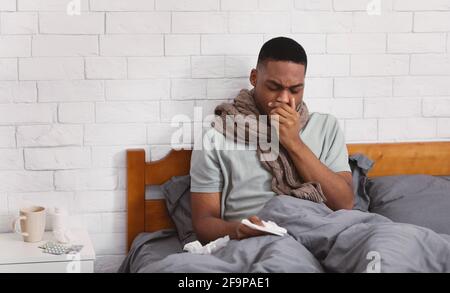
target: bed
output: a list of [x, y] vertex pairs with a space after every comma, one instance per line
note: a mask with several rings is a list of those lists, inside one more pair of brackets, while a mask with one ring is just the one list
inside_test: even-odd
[[[163, 184], [174, 176], [181, 176], [189, 174], [191, 151], [185, 150], [176, 151], [172, 150], [167, 156], [160, 160], [152, 162], [145, 162], [145, 151], [141, 149], [132, 149], [127, 151], [127, 202], [128, 206], [127, 239], [127, 248], [129, 251], [137, 236], [142, 234], [153, 235], [164, 238], [172, 230], [176, 228], [168, 213], [164, 199], [154, 199], [146, 200], [146, 186]], [[358, 153], [363, 154], [375, 162], [374, 166], [367, 175], [371, 178], [399, 175], [406, 175], [423, 174], [437, 176], [450, 176], [450, 142], [413, 142], [409, 143], [349, 144], [348, 149], [350, 155]], [[448, 263], [439, 264], [441, 268], [450, 268], [450, 241], [447, 248], [445, 241], [450, 239], [445, 235], [440, 245], [444, 251], [449, 250]], [[361, 266], [355, 265], [351, 270], [362, 271]], [[343, 259], [335, 260], [335, 264], [342, 263]], [[159, 246], [164, 247], [168, 243], [163, 243]], [[328, 271], [335, 271], [331, 267]], [[365, 222], [370, 223], [371, 219]], [[169, 242], [174, 241], [170, 238]]]

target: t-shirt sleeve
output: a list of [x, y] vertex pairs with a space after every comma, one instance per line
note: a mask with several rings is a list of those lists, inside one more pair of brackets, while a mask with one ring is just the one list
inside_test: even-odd
[[348, 156], [348, 152], [343, 131], [342, 131], [336, 118], [330, 115], [330, 125], [328, 134], [327, 139], [329, 148], [327, 154], [325, 158], [325, 164], [328, 168], [334, 172], [351, 172]]
[[195, 150], [192, 152], [190, 173], [191, 179], [191, 192], [210, 193], [221, 192], [223, 188], [223, 177], [219, 161], [218, 155], [216, 150], [210, 147], [208, 148], [204, 148], [201, 150]]

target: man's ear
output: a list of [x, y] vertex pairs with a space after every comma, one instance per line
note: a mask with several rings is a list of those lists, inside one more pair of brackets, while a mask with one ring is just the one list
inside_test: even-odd
[[257, 71], [256, 69], [252, 69], [250, 76], [250, 82], [253, 87], [256, 87], [257, 77]]

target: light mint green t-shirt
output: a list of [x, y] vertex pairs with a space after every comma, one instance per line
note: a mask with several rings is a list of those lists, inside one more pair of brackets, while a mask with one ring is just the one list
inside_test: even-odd
[[[225, 220], [240, 220], [256, 214], [260, 211], [266, 202], [276, 195], [271, 188], [272, 175], [263, 167], [255, 150], [241, 150], [222, 148], [215, 148], [217, 142], [224, 143], [228, 142], [223, 135], [214, 129], [209, 129], [203, 137], [206, 148], [192, 151], [190, 175], [191, 179], [191, 192], [202, 193], [210, 193], [221, 192], [221, 217]], [[336, 118], [332, 115], [319, 113], [311, 113], [308, 122], [300, 134], [302, 141], [308, 146], [318, 159], [332, 171], [337, 172], [351, 171], [348, 161], [348, 154], [343, 133]]]

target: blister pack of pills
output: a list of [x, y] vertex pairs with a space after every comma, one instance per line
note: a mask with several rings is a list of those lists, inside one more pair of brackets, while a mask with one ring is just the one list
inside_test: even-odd
[[46, 253], [56, 255], [78, 253], [82, 250], [83, 246], [84, 245], [76, 245], [66, 246], [62, 244], [51, 241], [48, 242], [38, 247], [42, 249], [43, 249], [43, 253]]

